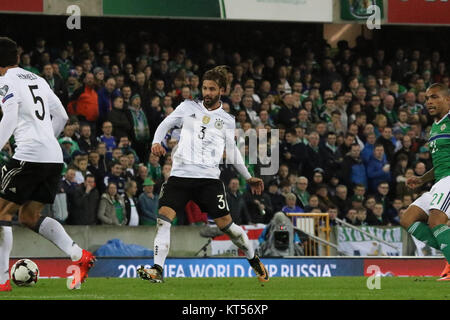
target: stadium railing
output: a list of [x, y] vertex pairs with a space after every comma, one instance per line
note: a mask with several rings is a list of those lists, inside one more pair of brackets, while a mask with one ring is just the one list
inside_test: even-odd
[[[286, 214], [291, 218], [294, 227], [305, 233], [308, 236], [306, 241], [303, 241], [305, 256], [330, 256], [330, 234], [331, 230], [329, 222], [329, 217], [328, 213], [290, 213]], [[325, 241], [320, 241], [321, 239]]]

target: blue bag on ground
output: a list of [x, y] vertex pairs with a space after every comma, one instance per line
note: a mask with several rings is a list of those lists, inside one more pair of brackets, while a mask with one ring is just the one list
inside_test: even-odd
[[94, 255], [99, 257], [110, 256], [119, 257], [117, 256], [136, 257], [145, 257], [149, 256], [153, 257], [153, 250], [144, 247], [136, 244], [127, 244], [123, 242], [119, 239], [110, 239], [107, 243], [103, 245], [94, 252]]

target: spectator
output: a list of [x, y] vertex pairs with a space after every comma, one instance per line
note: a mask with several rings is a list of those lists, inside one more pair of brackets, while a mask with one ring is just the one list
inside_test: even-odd
[[102, 224], [113, 225], [126, 225], [127, 221], [125, 209], [125, 204], [123, 198], [118, 193], [116, 184], [111, 182], [107, 186], [106, 192], [102, 194], [100, 201], [97, 215]]
[[99, 118], [99, 122], [100, 124], [107, 119], [108, 115], [112, 109], [113, 103], [114, 98], [120, 95], [119, 90], [115, 88], [116, 82], [114, 78], [110, 76], [98, 91]]
[[100, 195], [96, 187], [95, 178], [93, 175], [88, 174], [85, 179], [84, 183], [78, 185], [73, 188], [71, 188], [67, 194], [67, 200], [69, 216], [68, 217], [67, 223], [71, 225], [97, 225], [97, 209], [99, 202]]
[[338, 209], [336, 206], [332, 205], [327, 210], [327, 211], [329, 218], [329, 225], [332, 226], [332, 227], [337, 225], [338, 224], [336, 220], [336, 219], [338, 216]]
[[372, 213], [367, 214], [367, 224], [371, 226], [384, 226], [389, 225], [389, 223], [384, 213], [385, 212], [383, 206], [383, 204], [379, 202], [376, 202], [373, 208]]
[[367, 218], [367, 209], [363, 207], [357, 209], [356, 218], [355, 224], [359, 226], [366, 226], [368, 225]]
[[[148, 175], [148, 170], [146, 166], [142, 164], [139, 164], [137, 168], [136, 174], [134, 178], [137, 184], [138, 191], [137, 192], [138, 195], [142, 194], [143, 190], [143, 185], [147, 178], [149, 178]], [[152, 179], [153, 184], [154, 186], [154, 183]]]
[[91, 126], [88, 124], [82, 124], [80, 127], [80, 138], [78, 139], [78, 143], [80, 150], [85, 152], [88, 153], [96, 149], [97, 144], [97, 140], [92, 136], [91, 131]]
[[308, 187], [308, 180], [305, 176], [301, 176], [296, 179], [295, 189], [294, 187], [294, 193], [297, 197], [298, 201], [297, 202], [300, 207], [304, 208], [308, 205], [310, 196], [310, 193], [307, 191]]
[[315, 168], [324, 168], [324, 160], [323, 153], [324, 155], [323, 147], [319, 145], [320, 138], [318, 132], [313, 132], [309, 134], [309, 144], [306, 148], [306, 153], [305, 151], [306, 156], [303, 165], [301, 173], [309, 179], [311, 179]]
[[131, 140], [134, 147], [140, 159], [148, 159], [148, 150], [150, 146], [150, 133], [149, 126], [146, 114], [141, 107], [141, 100], [140, 95], [136, 94], [131, 97], [131, 104], [128, 109], [128, 117], [129, 121], [132, 125], [132, 129]]
[[140, 212], [140, 208], [138, 204], [138, 200], [136, 196], [137, 190], [137, 185], [135, 181], [131, 180], [125, 183], [125, 192], [123, 196], [125, 207], [126, 220], [128, 226], [139, 226], [139, 218], [142, 214]]
[[379, 183], [383, 181], [389, 182], [391, 181], [390, 166], [384, 154], [384, 147], [380, 144], [376, 144], [374, 150], [373, 154], [370, 159], [367, 165], [367, 176], [369, 179], [369, 192], [375, 192]]
[[118, 162], [115, 162], [111, 167], [110, 171], [105, 176], [103, 183], [106, 188], [109, 184], [113, 183], [115, 184], [115, 188], [117, 192], [119, 195], [123, 195], [125, 191], [125, 184], [126, 180], [121, 176], [123, 171], [122, 165]]
[[50, 63], [43, 65], [42, 74], [43, 78], [46, 80], [52, 90], [61, 101], [63, 105], [67, 105], [68, 95], [67, 90], [64, 81], [61, 77], [60, 75], [54, 73], [53, 67]]
[[349, 188], [353, 188], [354, 185], [360, 184], [366, 187], [368, 186], [368, 179], [366, 171], [367, 169], [362, 160], [360, 156], [360, 147], [357, 143], [353, 143], [351, 147], [350, 152], [345, 156], [341, 166], [341, 170], [339, 174], [340, 180]]
[[347, 186], [341, 184], [336, 187], [336, 194], [335, 196], [331, 198], [331, 200], [338, 210], [339, 217], [340, 216], [344, 216], [345, 214], [351, 206], [351, 202], [348, 197], [348, 190]]
[[281, 211], [286, 214], [291, 213], [301, 213], [305, 211], [300, 207], [296, 205], [296, 198], [295, 194], [291, 193], [288, 193], [286, 197], [286, 204], [282, 209]]
[[270, 198], [272, 205], [273, 210], [275, 213], [281, 211], [282, 208], [285, 204], [285, 197], [280, 193], [277, 182], [274, 180], [270, 182], [269, 181], [267, 193]]
[[158, 181], [162, 179], [162, 168], [160, 164], [160, 157], [155, 155], [152, 153], [150, 153], [149, 158], [149, 160], [146, 166], [147, 166], [148, 172], [148, 176], [154, 181]]
[[96, 150], [92, 151], [88, 154], [88, 165], [87, 170], [95, 177], [95, 181], [96, 185], [99, 189], [100, 192], [103, 191], [103, 183], [105, 175], [107, 170], [106, 163], [105, 163], [99, 160], [101, 159], [99, 152]]
[[359, 223], [359, 222], [357, 218], [357, 210], [352, 208], [348, 210], [343, 220], [347, 223], [351, 224], [352, 225], [358, 225]]
[[98, 119], [99, 115], [98, 95], [94, 87], [94, 75], [89, 72], [85, 76], [83, 82], [84, 84], [73, 93], [68, 104], [68, 113], [72, 115], [77, 115], [80, 120], [88, 122], [92, 127], [94, 132], [96, 132], [96, 123]]
[[381, 132], [381, 135], [377, 138], [376, 143], [381, 144], [383, 145], [386, 157], [388, 162], [389, 162], [393, 161], [394, 157], [395, 149], [395, 145], [393, 141], [392, 130], [392, 128], [388, 127], [384, 127]]
[[298, 171], [301, 167], [303, 160], [304, 162], [304, 157], [306, 146], [302, 143], [298, 141], [296, 131], [293, 129], [288, 129], [285, 134], [285, 141], [287, 142], [281, 144], [280, 147], [281, 161], [288, 164], [291, 170]]
[[[146, 178], [142, 184], [143, 192], [139, 196], [138, 200], [138, 204], [141, 209], [141, 214], [139, 219], [140, 225], [156, 225], [156, 222], [158, 214], [158, 210], [159, 196], [153, 193], [155, 183], [150, 178]], [[142, 168], [146, 168], [145, 166], [141, 166]]]
[[105, 143], [106, 147], [106, 152], [105, 157], [106, 161], [108, 161], [112, 160], [112, 153], [113, 149], [117, 147], [116, 140], [116, 139], [112, 134], [113, 130], [113, 126], [111, 122], [109, 121], [105, 121], [102, 126], [102, 130], [103, 134], [98, 137], [98, 142], [102, 142]]
[[267, 224], [272, 218], [274, 213], [272, 207], [271, 203], [270, 198], [265, 192], [260, 195], [256, 195], [252, 194], [250, 190], [247, 190], [243, 196], [249, 213], [250, 219], [253, 223], [262, 223]]
[[317, 197], [318, 195], [319, 203], [319, 208], [322, 212], [326, 212], [329, 206], [333, 205], [333, 203], [330, 198], [328, 193], [328, 189], [326, 184], [320, 184], [317, 189], [316, 192]]
[[324, 158], [324, 169], [328, 174], [335, 173], [339, 172], [340, 170], [344, 155], [342, 155], [336, 143], [337, 141], [337, 137], [335, 132], [329, 131], [327, 135], [327, 139], [323, 149]]
[[239, 179], [233, 177], [229, 182], [226, 195], [228, 204], [230, 209], [230, 213], [232, 218], [235, 223], [239, 225], [243, 225], [252, 224], [251, 218], [249, 214], [245, 200], [242, 194], [239, 189]]
[[317, 195], [313, 194], [312, 194], [309, 199], [308, 206], [305, 207], [304, 212], [309, 213], [316, 209], [319, 209], [320, 212], [319, 205], [319, 200]]

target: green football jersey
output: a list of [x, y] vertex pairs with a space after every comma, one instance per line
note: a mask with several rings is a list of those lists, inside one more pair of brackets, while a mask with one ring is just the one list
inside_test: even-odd
[[434, 170], [435, 182], [436, 182], [445, 177], [450, 175], [450, 114], [448, 114], [438, 122], [434, 122], [431, 129], [430, 133], [430, 137], [428, 141], [429, 146], [432, 158]]

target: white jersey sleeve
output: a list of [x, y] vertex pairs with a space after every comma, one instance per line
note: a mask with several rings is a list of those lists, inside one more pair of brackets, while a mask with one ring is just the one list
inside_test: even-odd
[[3, 113], [2, 119], [0, 122], [0, 149], [2, 149], [12, 135], [17, 126], [18, 120], [19, 98], [18, 94], [14, 90], [13, 85], [1, 78], [0, 83], [0, 96], [2, 115]]

